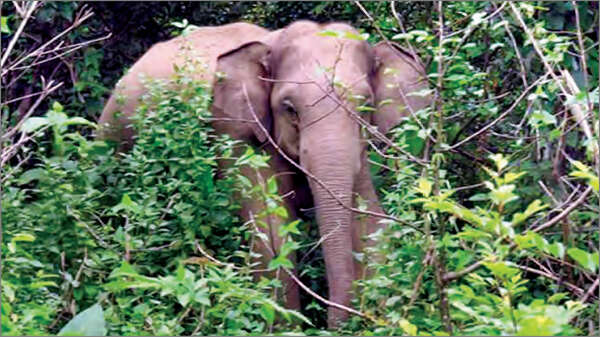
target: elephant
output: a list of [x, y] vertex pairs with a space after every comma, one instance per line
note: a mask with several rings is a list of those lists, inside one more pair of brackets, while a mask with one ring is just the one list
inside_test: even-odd
[[[145, 89], [139, 78], [140, 73], [156, 78], [166, 78], [174, 72], [173, 65], [182, 62], [176, 51], [185, 40], [202, 53], [208, 69], [192, 76], [212, 83], [212, 100], [213, 127], [216, 133], [227, 133], [233, 138], [261, 148], [271, 156], [270, 166], [257, 173], [252, 170], [242, 171], [254, 184], [264, 182], [268, 177], [276, 176], [279, 190], [290, 218], [301, 216], [300, 209], [314, 207], [324, 255], [329, 301], [348, 307], [352, 298], [352, 282], [364, 276], [367, 269], [353, 257], [353, 251], [359, 252], [375, 242], [363, 238], [383, 227], [377, 214], [383, 214], [371, 177], [367, 153], [367, 136], [357, 121], [361, 119], [383, 135], [412, 112], [430, 105], [430, 98], [407, 94], [427, 87], [425, 72], [417, 56], [389, 42], [381, 42], [373, 46], [361, 38], [358, 30], [345, 23], [317, 23], [309, 21], [297, 21], [281, 29], [272, 32], [248, 23], [236, 23], [213, 27], [201, 27], [185, 37], [178, 37], [155, 45], [142, 56], [122, 79], [105, 106], [99, 121], [101, 126], [100, 137], [119, 141], [123, 151], [132, 145], [135, 137], [129, 119]], [[255, 249], [262, 257], [261, 263], [265, 266], [282, 245], [277, 229], [288, 220], [271, 214], [265, 221], [269, 228], [261, 229], [271, 241], [258, 244]], [[299, 309], [298, 286], [287, 273], [280, 273], [286, 305], [290, 308]], [[266, 206], [260, 201], [243, 199], [240, 216], [248, 221]], [[330, 305], [327, 320], [330, 329], [348, 318], [348, 311]], [[355, 212], [360, 198], [361, 205], [366, 205], [367, 215]], [[357, 112], [357, 107], [367, 105], [374, 107], [364, 112]], [[117, 95], [124, 97], [124, 102], [117, 103]]]

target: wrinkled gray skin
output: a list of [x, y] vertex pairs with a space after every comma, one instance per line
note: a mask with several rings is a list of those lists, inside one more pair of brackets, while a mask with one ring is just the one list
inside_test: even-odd
[[[215, 130], [264, 148], [271, 156], [271, 166], [257, 174], [250, 169], [243, 172], [253, 183], [259, 183], [276, 173], [281, 196], [286, 194], [285, 205], [291, 218], [299, 216], [299, 209], [314, 206], [322, 242], [330, 300], [346, 306], [350, 305], [352, 281], [365, 275], [364, 267], [353, 258], [352, 251], [362, 251], [365, 245], [374, 243], [360, 239], [382, 227], [377, 218], [354, 213], [348, 209], [357, 206], [358, 197], [366, 202], [368, 211], [383, 213], [373, 187], [366, 155], [366, 142], [351, 114], [322, 92], [329, 89], [332, 75], [348, 89], [336, 88], [332, 95], [353, 111], [358, 103], [349, 96], [360, 95], [375, 107], [384, 100], [393, 100], [372, 114], [359, 113], [361, 117], [385, 133], [408, 114], [407, 109], [418, 110], [429, 104], [429, 99], [405, 95], [426, 86], [422, 76], [425, 72], [408, 53], [383, 42], [371, 48], [365, 41], [319, 35], [324, 30], [359, 33], [350, 26], [338, 23], [320, 25], [309, 21], [300, 21], [272, 33], [251, 24], [238, 23], [217, 27], [203, 27], [185, 38], [181, 37], [155, 45], [136, 63], [122, 80], [103, 111], [100, 122], [105, 125], [100, 137], [123, 141], [123, 151], [132, 145], [134, 136], [128, 119], [145, 90], [138, 79], [140, 72], [155, 78], [165, 78], [173, 73], [173, 64], [182, 62], [177, 50], [184, 39], [190, 40], [195, 50], [204, 51], [208, 72], [193, 75], [213, 83], [213, 117], [254, 120], [249, 103], [267, 131], [284, 152], [315, 176], [336, 195], [343, 205], [320, 185], [289, 164], [269, 143], [262, 129], [255, 123], [229, 122], [213, 122]], [[253, 248], [263, 256], [262, 261], [264, 267], [283, 243], [277, 235], [279, 225], [290, 220], [270, 216], [266, 221], [270, 228], [261, 230], [270, 238], [269, 247], [259, 243]], [[287, 307], [299, 309], [298, 286], [284, 273], [280, 272]], [[240, 215], [247, 220], [266, 206], [257, 200], [244, 200]], [[332, 328], [348, 317], [347, 312], [330, 306], [328, 314], [328, 324]], [[126, 100], [122, 106], [116, 103], [115, 94], [122, 94]], [[246, 86], [250, 102], [246, 101], [241, 85]], [[116, 110], [124, 114], [116, 121], [113, 117]], [[213, 79], [215, 72], [225, 74], [218, 79]], [[386, 68], [397, 69], [390, 73]]]

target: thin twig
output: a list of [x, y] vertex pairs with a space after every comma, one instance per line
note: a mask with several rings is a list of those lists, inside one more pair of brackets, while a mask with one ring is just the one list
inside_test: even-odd
[[[46, 63], [55, 59], [60, 58], [65, 55], [73, 52], [87, 46], [88, 45], [97, 42], [105, 40], [111, 37], [113, 35], [110, 33], [105, 36], [95, 39], [83, 42], [77, 45], [73, 45], [69, 46], [70, 48], [61, 53], [48, 58], [43, 59], [43, 60], [26, 65], [17, 67], [16, 65], [12, 65], [11, 67], [4, 69], [2, 75], [14, 70], [19, 70], [26, 69], [42, 64]], [[54, 52], [54, 50], [46, 52], [47, 53]]]
[[594, 187], [590, 186], [579, 196], [580, 197], [576, 200], [558, 215], [553, 218], [545, 223], [531, 230], [534, 232], [538, 232], [550, 227], [560, 221], [564, 218], [572, 211], [578, 206], [585, 201], [588, 195], [592, 192], [593, 188]]
[[317, 242], [312, 245], [311, 249], [308, 250], [303, 256], [297, 264], [301, 264], [307, 256], [308, 256], [320, 245], [328, 238], [338, 231], [342, 224], [342, 223], [338, 221], [338, 225], [331, 231], [322, 236]]
[[[391, 1], [390, 5], [392, 13], [392, 14], [396, 20], [403, 34], [406, 34], [406, 30], [401, 19], [396, 10], [395, 5], [395, 1]], [[417, 55], [417, 53], [414, 47], [411, 42], [407, 39], [406, 38], [406, 42], [409, 47], [409, 49], [413, 55]]]
[[587, 300], [598, 286], [600, 282], [600, 278], [597, 278], [593, 283], [585, 294], [581, 297], [580, 301], [582, 302], [586, 302]]
[[[375, 22], [373, 18], [368, 12], [360, 3], [360, 2], [355, 0], [354, 3], [369, 20], [380, 36], [392, 51], [395, 54], [399, 57], [403, 57], [400, 55], [402, 54], [398, 49], [394, 47], [394, 43], [390, 41], [383, 33], [380, 28]], [[422, 69], [417, 67], [409, 62], [408, 64], [415, 70], [422, 75], [426, 75], [423, 72], [424, 66], [419, 58], [415, 56], [415, 60], [419, 65]], [[411, 52], [415, 51], [411, 48]], [[414, 53], [413, 56], [418, 54]]]
[[[437, 61], [438, 65], [437, 69], [438, 75], [436, 87], [436, 93], [434, 101], [434, 110], [437, 114], [435, 152], [438, 154], [443, 150], [441, 145], [445, 143], [445, 138], [443, 126], [443, 98], [441, 94], [444, 88], [443, 75], [449, 65], [453, 61], [450, 58], [444, 66], [443, 50], [444, 36], [444, 17], [442, 1], [438, 0], [437, 4], [439, 32], [438, 57]], [[448, 334], [452, 334], [452, 323], [450, 313], [448, 296], [446, 287], [447, 283], [443, 277], [446, 271], [446, 251], [443, 246], [438, 253], [434, 247], [432, 254], [432, 262], [434, 270], [435, 281], [439, 295], [440, 315], [445, 329]], [[436, 160], [433, 164], [434, 184], [434, 195], [440, 196], [440, 160]], [[445, 226], [446, 222], [443, 218], [439, 227], [439, 235], [442, 239], [445, 234]], [[470, 33], [464, 35], [462, 42], [464, 42]], [[431, 241], [431, 248], [436, 246]], [[458, 53], [458, 46], [456, 51]]]
[[[95, 14], [90, 10], [85, 10], [85, 4], [77, 15], [72, 25], [43, 44], [32, 52], [21, 58], [15, 62], [16, 63], [11, 64], [9, 68], [4, 70], [3, 74], [13, 68], [20, 64], [29, 58], [34, 56], [38, 56], [47, 47], [51, 44], [65, 35], [80, 25], [86, 20]], [[7, 52], [4, 56], [8, 56]], [[2, 65], [5, 63], [2, 61]], [[34, 2], [37, 3], [37, 1]]]
[[219, 260], [213, 257], [205, 251], [204, 250], [198, 242], [198, 240], [194, 241], [196, 249], [203, 255], [211, 261], [217, 265], [230, 267], [235, 270], [239, 270], [243, 269], [243, 268], [236, 266], [232, 263], [226, 263]]
[[13, 48], [23, 31], [27, 23], [33, 12], [37, 7], [39, 1], [34, 1], [30, 3], [30, 4], [24, 16], [22, 21], [10, 42], [8, 46], [5, 50], [0, 61], [0, 68], [3, 68], [5, 63]]
[[17, 124], [6, 133], [0, 137], [1, 140], [6, 140], [11, 138], [15, 133], [19, 131], [20, 128], [23, 124], [35, 110], [44, 99], [51, 93], [63, 85], [62, 81], [53, 86], [54, 82], [55, 81], [51, 81], [47, 84], [42, 81], [43, 88], [42, 93]]
[[[515, 265], [520, 269], [525, 270], [525, 271], [537, 274], [553, 280], [556, 281], [560, 281], [559, 277], [536, 269], [525, 266], [519, 265]], [[584, 291], [580, 288], [568, 282], [563, 282], [563, 283], [567, 288], [576, 293], [580, 295], [584, 294]]]
[[512, 2], [508, 2], [517, 20], [525, 32], [532, 44], [536, 52], [540, 58], [543, 64], [553, 79], [555, 80], [556, 84], [565, 95], [568, 93], [561, 81], [555, 73], [551, 65], [549, 64], [532, 32], [527, 26], [522, 17], [520, 12]]
[[[590, 186], [581, 194], [579, 198], [570, 205], [562, 212], [558, 215], [547, 222], [533, 229], [532, 232], [538, 232], [550, 227], [558, 222], [567, 215], [574, 209], [583, 202], [592, 190], [592, 187]], [[470, 273], [482, 266], [485, 261], [481, 260], [474, 263], [460, 271], [446, 273], [442, 278], [447, 282], [449, 282], [460, 278], [465, 275]], [[510, 247], [511, 252], [517, 246], [514, 242]]]
[[[314, 292], [300, 281], [292, 272], [284, 268], [283, 270], [287, 273], [294, 282], [309, 294], [318, 300], [329, 306], [335, 307], [361, 317], [367, 318], [373, 320], [371, 317], [366, 314], [356, 310], [334, 302], [329, 301]], [[203, 250], [196, 240], [195, 242], [196, 248], [206, 257], [215, 264], [223, 266], [228, 266], [234, 269], [242, 269], [230, 263], [225, 263], [211, 256]], [[264, 242], [264, 240], [261, 236], [261, 240], [263, 240], [264, 245], [270, 252], [272, 256], [276, 256], [268, 243]]]
[[323, 182], [303, 167], [297, 163], [286, 154], [273, 139], [268, 131], [260, 121], [257, 116], [251, 103], [245, 84], [242, 87], [244, 95], [250, 111], [257, 124], [269, 142], [282, 157], [295, 167], [304, 173], [309, 178], [322, 187], [328, 194], [332, 196], [337, 203], [342, 207], [353, 212], [377, 217], [395, 221], [410, 227], [420, 232], [422, 232], [421, 228], [416, 227], [411, 224], [396, 217], [367, 210], [362, 210], [347, 205]]
[[[294, 282], [305, 291], [312, 296], [326, 305], [337, 308], [361, 317], [370, 319], [371, 321], [375, 321], [372, 317], [362, 312], [345, 306], [328, 300], [317, 294], [304, 284], [296, 277], [294, 273], [284, 267], [283, 269]], [[275, 256], [275, 254], [267, 241], [266, 243], [262, 236], [258, 236], [263, 242], [264, 246], [268, 249], [272, 256]]]
[[407, 308], [411, 308], [418, 297], [424, 274], [428, 268], [432, 261], [433, 251], [431, 247], [426, 250], [426, 254], [423, 261], [423, 265], [422, 269], [417, 276], [413, 287], [413, 291], [408, 304]]
[[[524, 87], [529, 87], [526, 75], [527, 74], [525, 65], [524, 64], [519, 47], [514, 36], [511, 31], [507, 21], [505, 21], [503, 25], [511, 41], [521, 69], [520, 75], [524, 85]], [[503, 15], [504, 14], [500, 13], [501, 20], [505, 20]]]
[[539, 79], [531, 85], [522, 92], [520, 96], [516, 99], [510, 107], [493, 121], [488, 124], [469, 136], [457, 143], [444, 149], [448, 151], [456, 148], [473, 139], [477, 137], [495, 125], [503, 119], [514, 110], [521, 101], [526, 97], [530, 90], [538, 84], [541, 80]]

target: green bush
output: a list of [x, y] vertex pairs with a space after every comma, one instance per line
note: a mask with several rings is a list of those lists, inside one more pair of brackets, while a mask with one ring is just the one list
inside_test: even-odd
[[[234, 146], [245, 146], [213, 132], [206, 120], [209, 116], [210, 91], [206, 84], [192, 81], [183, 74], [194, 70], [185, 67], [172, 81], [148, 81], [149, 91], [139, 108], [135, 127], [138, 134], [134, 148], [126, 154], [116, 155], [106, 142], [85, 140], [73, 126], [96, 127], [91, 123], [79, 117], [68, 118], [58, 102], [44, 117], [31, 118], [22, 126], [25, 132], [41, 131], [37, 148], [31, 150], [38, 164], [25, 172], [16, 172], [4, 182], [3, 216], [3, 334], [44, 334], [55, 332], [60, 323], [71, 315], [98, 302], [103, 308], [109, 334], [187, 334], [191, 333], [236, 335], [268, 332], [276, 322], [283, 329], [288, 322], [305, 318], [276, 304], [269, 295], [280, 283], [265, 279], [257, 283], [253, 281], [247, 243], [252, 232], [240, 222], [236, 215], [239, 205], [234, 196], [236, 191], [248, 188], [239, 174], [241, 165], [264, 166], [268, 157], [248, 151], [240, 159], [232, 156]], [[196, 245], [204, 246], [207, 253], [229, 263], [234, 262], [247, 267], [235, 269], [218, 267], [200, 253]], [[217, 158], [234, 162], [217, 180]], [[245, 193], [258, 193], [265, 189], [259, 187]], [[62, 333], [82, 333], [70, 328]]]
[[[597, 334], [598, 316], [598, 178], [597, 137], [599, 129], [598, 96], [597, 7], [588, 2], [527, 3], [443, 2], [443, 34], [440, 39], [438, 3], [396, 3], [395, 16], [388, 2], [363, 3], [372, 21], [353, 3], [174, 3], [90, 4], [99, 15], [65, 36], [70, 44], [96, 37], [108, 27], [116, 32], [129, 31], [135, 42], [125, 45], [118, 33], [98, 47], [82, 49], [69, 58], [26, 70], [18, 81], [14, 72], [2, 76], [4, 98], [38, 90], [37, 77], [53, 75], [67, 83], [53, 96], [58, 102], [41, 105], [19, 130], [34, 137], [19, 148], [16, 156], [2, 167], [2, 335], [92, 334], [133, 335], [188, 334], [241, 335], [250, 334], [445, 335], [550, 335]], [[380, 242], [363, 256], [372, 271], [371, 277], [357, 282], [354, 305], [365, 317], [354, 316], [337, 331], [324, 331], [326, 306], [304, 292], [302, 314], [284, 309], [272, 298], [281, 283], [273, 279], [254, 280], [250, 245], [256, 230], [238, 219], [239, 194], [269, 200], [265, 214], [282, 212], [273, 179], [262, 186], [253, 186], [238, 173], [244, 164], [256, 168], [266, 165], [269, 158], [239, 142], [215, 134], [209, 125], [210, 88], [185, 76], [195, 66], [190, 62], [171, 81], [150, 81], [134, 125], [138, 134], [134, 148], [126, 154], [114, 154], [114, 145], [91, 139], [96, 126], [88, 120], [100, 111], [102, 98], [127, 66], [154, 42], [170, 37], [186, 27], [185, 17], [193, 24], [221, 24], [242, 18], [276, 29], [296, 19], [347, 20], [369, 34], [370, 43], [387, 38], [419, 53], [427, 69], [431, 90], [410, 95], [433, 94], [434, 105], [406, 117], [389, 135], [394, 145], [370, 152], [374, 177], [384, 209], [400, 221], [387, 221], [387, 229], [373, 235]], [[300, 279], [318, 294], [325, 295], [324, 272], [316, 228], [310, 221], [292, 222], [285, 226], [286, 249], [298, 252]], [[16, 43], [15, 56], [52, 37], [71, 22], [80, 5], [71, 3], [48, 3], [31, 20], [31, 31]], [[15, 31], [21, 20], [8, 1], [3, 3], [2, 42]], [[20, 101], [2, 105], [2, 124], [12, 127], [18, 123]], [[272, 270], [290, 265], [281, 255], [269, 266]], [[4, 149], [18, 141], [19, 136], [0, 139]], [[218, 172], [217, 161], [232, 162], [224, 172]], [[407, 152], [422, 159], [424, 166], [406, 156]], [[153, 13], [123, 21], [139, 11]], [[578, 107], [584, 118], [573, 115]]]

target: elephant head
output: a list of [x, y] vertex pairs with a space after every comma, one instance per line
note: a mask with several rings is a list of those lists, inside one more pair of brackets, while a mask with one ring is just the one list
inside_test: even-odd
[[[305, 21], [299, 21], [260, 40], [250, 42], [220, 56], [217, 61], [213, 111], [223, 116], [252, 121], [254, 112], [264, 125], [263, 129], [252, 123], [239, 124], [234, 132], [240, 137], [251, 138], [261, 143], [266, 141], [265, 129], [283, 151], [317, 179], [308, 179], [315, 206], [320, 235], [326, 238], [322, 243], [325, 261], [330, 301], [349, 306], [351, 295], [351, 285], [355, 275], [352, 247], [353, 197], [362, 175], [366, 172], [365, 143], [357, 117], [374, 124], [384, 133], [399, 122], [407, 113], [406, 109], [418, 110], [428, 103], [427, 99], [413, 98], [409, 93], [426, 85], [422, 70], [414, 57], [390, 44], [384, 43], [372, 47], [365, 41], [354, 38], [360, 34], [353, 28], [345, 24], [337, 23], [322, 25]], [[330, 307], [328, 318], [329, 326], [335, 326], [337, 321], [345, 319], [348, 313]], [[376, 113], [357, 112], [358, 105], [369, 104], [375, 107], [381, 102], [392, 100]], [[242, 89], [247, 88], [247, 101]], [[387, 68], [396, 68], [390, 73]], [[322, 31], [339, 32], [334, 34]]]

